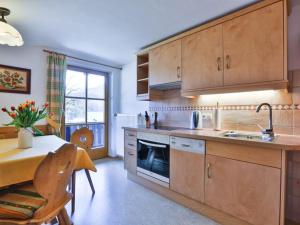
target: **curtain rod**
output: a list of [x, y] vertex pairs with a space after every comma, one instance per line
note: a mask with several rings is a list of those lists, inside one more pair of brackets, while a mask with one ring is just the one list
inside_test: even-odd
[[71, 58], [73, 59], [82, 61], [90, 63], [99, 65], [112, 68], [122, 70], [122, 68], [121, 67], [117, 67], [106, 64], [100, 63], [93, 61], [88, 60], [79, 58], [77, 57], [72, 56], [57, 52], [45, 49], [42, 51], [49, 53], [54, 53], [63, 55], [67, 57], [67, 58]]

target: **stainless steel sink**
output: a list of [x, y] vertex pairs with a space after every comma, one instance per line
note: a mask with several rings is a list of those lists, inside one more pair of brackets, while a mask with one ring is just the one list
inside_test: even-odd
[[223, 133], [223, 136], [226, 137], [242, 139], [249, 140], [254, 140], [267, 141], [271, 141], [275, 138], [270, 137], [267, 135], [261, 135], [255, 134], [243, 133], [232, 131], [227, 131]]

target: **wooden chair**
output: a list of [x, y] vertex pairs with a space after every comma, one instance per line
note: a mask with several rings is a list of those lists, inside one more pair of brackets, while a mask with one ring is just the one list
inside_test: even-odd
[[[71, 143], [76, 145], [79, 147], [84, 149], [88, 152], [92, 150], [93, 143], [94, 139], [94, 136], [92, 131], [85, 127], [84, 127], [75, 131], [71, 136]], [[75, 210], [75, 190], [76, 174], [74, 170], [72, 177], [72, 192], [73, 196], [72, 203], [72, 214]], [[93, 195], [95, 194], [95, 190], [94, 187], [90, 174], [89, 170], [85, 169], [85, 172], [88, 179], [89, 184], [91, 188]]]
[[[48, 223], [57, 217], [60, 225], [71, 225], [71, 221], [66, 211], [65, 206], [72, 198], [72, 194], [66, 191], [67, 186], [74, 167], [76, 152], [75, 146], [71, 144], [65, 144], [54, 153], [49, 153], [46, 157], [40, 164], [37, 169], [33, 180], [33, 184], [20, 185], [15, 187], [9, 188], [5, 194], [0, 195], [0, 200], [2, 204], [4, 198], [17, 192], [19, 196], [13, 196], [12, 199], [13, 204], [20, 208], [22, 213], [15, 213], [8, 219], [3, 218], [3, 214], [1, 212], [0, 224], [20, 224], [40, 225], [44, 223]], [[16, 199], [20, 198], [20, 193], [32, 198], [32, 204], [36, 205], [38, 200], [44, 200], [41, 206], [33, 212], [32, 217], [28, 218], [24, 217], [24, 210], [26, 209], [32, 209], [33, 207], [29, 205], [24, 209], [24, 205], [22, 203], [16, 204]], [[10, 201], [7, 197], [5, 201]], [[24, 219], [20, 218], [20, 214]], [[37, 192], [33, 192], [34, 189]], [[15, 216], [19, 214], [19, 217]], [[9, 204], [5, 204], [7, 205], [12, 206]]]
[[60, 124], [56, 122], [52, 119], [49, 117], [47, 117], [46, 120], [51, 128], [54, 130], [54, 134], [60, 134], [61, 130], [61, 124]]

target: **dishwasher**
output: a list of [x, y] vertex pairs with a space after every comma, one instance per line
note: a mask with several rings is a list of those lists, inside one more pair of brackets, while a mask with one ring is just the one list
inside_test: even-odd
[[205, 140], [200, 140], [185, 138], [171, 136], [170, 139], [170, 189], [185, 196], [200, 202], [204, 202], [204, 192], [205, 170]]

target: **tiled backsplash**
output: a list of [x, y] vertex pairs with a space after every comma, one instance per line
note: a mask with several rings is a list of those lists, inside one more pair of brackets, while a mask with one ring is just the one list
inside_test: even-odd
[[264, 91], [241, 93], [235, 93], [211, 95], [205, 95], [190, 99], [181, 97], [179, 90], [173, 90], [165, 91], [161, 100], [154, 101], [150, 102], [150, 112], [159, 112], [159, 121], [161, 125], [188, 127], [190, 123], [190, 115], [192, 110], [200, 110], [203, 115], [203, 123], [205, 128], [211, 128], [213, 124], [212, 117], [212, 113], [218, 101], [222, 110], [222, 129], [229, 130], [260, 131], [258, 124], [264, 127], [268, 127], [268, 111], [266, 110], [256, 113], [256, 108], [260, 103], [267, 102], [271, 104], [273, 109], [273, 120], [275, 133], [300, 135], [300, 71], [295, 71], [290, 73], [291, 86], [289, 92], [285, 91]]
[[[256, 114], [256, 107], [263, 102], [267, 102], [271, 104], [273, 109], [273, 122], [275, 133], [295, 135], [300, 135], [300, 70], [291, 72], [289, 73], [290, 84], [290, 91], [265, 91], [242, 93], [236, 93], [216, 95], [207, 95], [201, 96], [191, 99], [181, 97], [179, 90], [171, 90], [165, 91], [162, 100], [150, 102], [150, 112], [158, 111], [160, 125], [185, 127], [189, 127], [190, 123], [190, 115], [192, 110], [201, 110], [203, 117], [203, 124], [204, 128], [213, 128], [212, 113], [218, 101], [222, 110], [222, 130], [261, 131], [257, 124], [264, 127], [268, 127], [268, 112], [266, 109]], [[300, 153], [290, 153], [288, 157], [288, 181], [287, 186], [288, 190], [287, 201], [287, 218], [296, 222], [300, 222]]]

